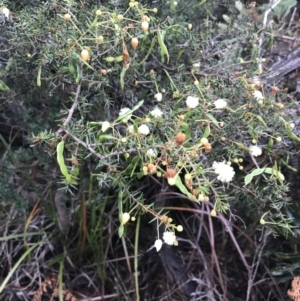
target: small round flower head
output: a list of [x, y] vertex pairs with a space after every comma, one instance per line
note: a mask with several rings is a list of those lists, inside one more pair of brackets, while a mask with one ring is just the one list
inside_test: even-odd
[[147, 125], [143, 124], [138, 127], [138, 132], [143, 135], [148, 135], [150, 132], [149, 127]]
[[224, 109], [227, 105], [227, 101], [223, 99], [217, 99], [217, 100], [213, 102], [216, 109]]
[[148, 157], [155, 158], [157, 157], [157, 151], [154, 149], [148, 149], [146, 153]]
[[168, 183], [170, 186], [174, 186], [176, 183], [176, 179], [172, 177], [170, 178], [168, 178]]
[[102, 124], [101, 130], [103, 131], [101, 132], [105, 132], [110, 126], [110, 123], [108, 121], [104, 121]]
[[[130, 109], [126, 107], [124, 108], [122, 108], [119, 113], [119, 116], [125, 115], [129, 110], [130, 112]], [[126, 116], [125, 121], [128, 121], [131, 117], [132, 115], [131, 114], [128, 116]]]
[[161, 239], [157, 239], [154, 244], [155, 247], [157, 252], [159, 252], [161, 248], [163, 243]]
[[213, 163], [213, 167], [215, 171], [216, 175], [217, 173], [218, 175], [217, 179], [221, 181], [222, 182], [227, 183], [231, 181], [232, 181], [233, 178], [235, 173], [233, 168], [225, 163], [225, 161], [223, 162], [215, 162]]
[[248, 148], [251, 150], [249, 150], [252, 155], [256, 157], [261, 155], [262, 153], [262, 149], [259, 147], [255, 145], [252, 145]]
[[214, 217], [218, 214], [217, 213], [215, 209], [212, 209], [210, 213], [212, 214], [210, 215]]
[[162, 117], [163, 113], [158, 107], [155, 107], [154, 110], [153, 109], [150, 113], [153, 117], [158, 118], [158, 117]]
[[201, 194], [198, 195], [198, 201], [204, 201], [205, 196], [201, 193]]
[[253, 97], [257, 100], [263, 100], [264, 98], [261, 92], [257, 90], [256, 89], [253, 93]]
[[175, 240], [176, 240], [176, 237], [174, 232], [167, 231], [163, 233], [163, 238], [165, 243], [169, 245], [173, 245]]
[[180, 232], [184, 231], [183, 230], [183, 226], [182, 225], [178, 225], [177, 227], [177, 231]]
[[197, 97], [192, 96], [188, 96], [186, 100], [186, 103], [187, 107], [192, 109], [197, 107], [199, 104], [199, 98]]
[[154, 96], [157, 101], [160, 102], [162, 101], [162, 93], [156, 93], [158, 94], [154, 94], [156, 95]]

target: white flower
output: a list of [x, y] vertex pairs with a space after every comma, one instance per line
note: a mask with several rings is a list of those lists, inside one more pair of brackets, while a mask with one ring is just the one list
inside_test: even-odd
[[167, 231], [163, 233], [163, 238], [165, 243], [169, 245], [173, 245], [174, 243], [175, 240], [176, 242], [176, 237], [174, 232]]
[[197, 97], [192, 96], [188, 96], [186, 100], [186, 104], [188, 108], [196, 108], [199, 104], [199, 98]]
[[233, 178], [235, 173], [232, 167], [226, 164], [225, 161], [223, 162], [215, 162], [213, 163], [213, 167], [215, 171], [216, 175], [217, 173], [218, 175], [217, 179], [221, 181], [222, 182], [228, 182], [232, 181]]
[[256, 89], [253, 93], [253, 97], [257, 100], [263, 100], [264, 98], [261, 92], [257, 90]]
[[205, 198], [203, 194], [202, 193], [198, 195], [198, 201], [204, 201]]
[[193, 66], [195, 68], [199, 68], [200, 66], [200, 62], [196, 62], [198, 63], [194, 63]]
[[262, 153], [262, 149], [260, 147], [253, 145], [249, 147], [250, 151], [251, 154], [256, 157], [261, 155]]
[[127, 128], [129, 133], [132, 134], [134, 133], [134, 126], [133, 125], [129, 125], [128, 128]]
[[[119, 113], [119, 116], [125, 115], [129, 110], [130, 112], [130, 109], [126, 107], [124, 108], [122, 108]], [[123, 121], [125, 122], [129, 120], [130, 119], [132, 115], [130, 113], [129, 115], [125, 117]]]
[[102, 132], [104, 132], [110, 127], [110, 123], [108, 121], [104, 121], [102, 124], [102, 129], [101, 127]]
[[218, 100], [214, 101], [214, 105], [216, 109], [224, 109], [227, 105], [227, 101], [223, 99], [216, 99]]
[[150, 113], [153, 117], [157, 118], [158, 117], [162, 117], [163, 113], [158, 107], [155, 107], [154, 110], [153, 109]]
[[5, 7], [4, 6], [1, 10], [0, 8], [0, 13], [4, 14], [4, 16], [8, 19], [10, 14], [10, 10]]
[[157, 151], [154, 149], [148, 149], [146, 153], [148, 157], [156, 158], [157, 156]]
[[122, 108], [119, 113], [119, 116], [124, 115], [126, 113], [131, 109], [127, 107], [124, 108]]
[[154, 246], [155, 246], [157, 252], [160, 251], [161, 248], [163, 243], [161, 239], [157, 239], [155, 242]]
[[147, 125], [143, 124], [138, 127], [138, 132], [143, 135], [148, 135], [150, 132], [149, 127]]
[[154, 94], [156, 95], [154, 96], [157, 101], [160, 102], [162, 101], [162, 93], [156, 93], [158, 94]]

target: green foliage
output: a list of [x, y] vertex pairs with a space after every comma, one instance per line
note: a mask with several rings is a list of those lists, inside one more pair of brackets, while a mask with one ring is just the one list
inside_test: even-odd
[[[1, 114], [9, 124], [20, 123], [25, 132], [31, 132], [30, 146], [13, 151], [8, 143], [5, 148], [10, 156], [3, 155], [4, 171], [11, 174], [19, 163], [27, 164], [35, 160], [39, 162], [29, 170], [17, 168], [35, 194], [31, 207], [40, 199], [61, 231], [59, 237], [68, 245], [76, 246], [74, 258], [81, 260], [83, 254], [101, 264], [95, 268], [103, 283], [107, 279], [105, 262], [111, 241], [117, 236], [121, 239], [129, 271], [128, 242], [125, 237], [135, 231], [134, 254], [136, 296], [139, 296], [138, 263], [139, 234], [146, 220], [158, 233], [149, 237], [150, 246], [167, 234], [174, 235], [174, 241], [166, 244], [179, 245], [176, 236], [184, 229], [181, 224], [185, 220], [173, 220], [174, 211], [190, 211], [194, 215], [191, 230], [201, 211], [201, 222], [209, 229], [215, 220], [230, 222], [237, 212], [241, 212], [246, 226], [263, 232], [266, 228], [290, 238], [295, 226], [288, 210], [290, 200], [286, 169], [291, 166], [288, 158], [297, 156], [299, 134], [295, 128], [295, 105], [288, 101], [287, 92], [279, 86], [275, 89], [261, 83], [254, 84], [252, 76], [260, 73], [260, 58], [261, 16], [256, 15], [260, 10], [236, 1], [229, 5], [227, 10], [219, 14], [218, 1], [172, 1], [161, 3], [159, 8], [133, 1], [108, 1], [100, 7], [95, 1], [63, 1], [55, 3], [36, 3], [25, 7], [15, 3], [18, 19], [7, 20], [2, 30], [5, 37], [5, 49], [0, 77], [0, 89], [8, 100], [1, 108]], [[1, 201], [10, 200], [24, 202], [28, 198], [15, 194], [6, 180], [0, 180]], [[165, 199], [159, 199], [165, 192], [180, 196], [180, 204], [170, 209]], [[61, 201], [69, 198], [75, 226], [62, 226], [67, 221], [67, 202]], [[60, 263], [60, 284], [66, 254], [59, 254], [49, 265]], [[284, 18], [288, 12], [282, 5], [276, 13]], [[33, 209], [28, 219], [29, 224], [36, 213]], [[67, 240], [75, 233], [76, 243]], [[47, 205], [47, 199], [55, 202]]]
[[[120, 7], [118, 12], [111, 10], [109, 6], [90, 6], [87, 11], [80, 8], [81, 3], [73, 2], [41, 6], [23, 10], [22, 15], [15, 27], [8, 27], [7, 34], [13, 37], [9, 42], [14, 46], [17, 40], [29, 40], [18, 50], [19, 55], [13, 58], [13, 51], [8, 52], [8, 59], [3, 78], [14, 75], [13, 70], [21, 69], [24, 74], [29, 68], [34, 71], [27, 74], [26, 82], [38, 93], [61, 93], [61, 87], [67, 91], [67, 98], [61, 98], [63, 107], [71, 108], [60, 112], [63, 117], [59, 132], [64, 131], [69, 140], [59, 142], [56, 135], [41, 133], [34, 138], [36, 143], [47, 142], [50, 147], [47, 151], [52, 154], [51, 147], [57, 144], [57, 162], [68, 183], [72, 173], [82, 179], [76, 164], [82, 165], [86, 156], [94, 155], [99, 162], [89, 171], [98, 176], [98, 181], [102, 182], [104, 176], [107, 185], [117, 186], [120, 191], [127, 187], [129, 195], [135, 195], [134, 184], [149, 173], [159, 178], [164, 177], [192, 201], [209, 197], [217, 211], [226, 212], [231, 208], [229, 201], [232, 187], [228, 193], [213, 177], [214, 169], [211, 164], [219, 158], [233, 165], [237, 174], [236, 193], [241, 193], [245, 196], [255, 188], [252, 181], [254, 175], [260, 179], [263, 187], [271, 184], [280, 187], [284, 185], [284, 177], [280, 169], [280, 160], [284, 155], [282, 149], [279, 156], [276, 141], [298, 140], [288, 125], [293, 117], [287, 115], [270, 90], [266, 90], [263, 95], [251, 84], [243, 74], [257, 68], [257, 25], [247, 21], [255, 11], [253, 7], [249, 9], [239, 2], [234, 3], [222, 17], [221, 23], [215, 25], [210, 20], [212, 10], [218, 8], [211, 2], [188, 4], [203, 16], [204, 28], [194, 28], [183, 21], [185, 14], [181, 9], [181, 2], [176, 6], [173, 1], [159, 12], [160, 18], [170, 7], [175, 15], [162, 21], [156, 17], [156, 8], [149, 8], [131, 0], [128, 7]], [[271, 162], [265, 156], [260, 164], [247, 175], [242, 170], [252, 164], [247, 155], [252, 142], [264, 146], [266, 138], [268, 142], [267, 154], [276, 158]], [[271, 200], [261, 208], [255, 198], [251, 201], [259, 214], [274, 207]], [[121, 107], [117, 102], [122, 99], [131, 104], [132, 108], [118, 117], [117, 112]], [[146, 209], [133, 198], [130, 202], [131, 212]], [[214, 68], [215, 63], [222, 67], [218, 76], [204, 72]], [[163, 98], [154, 109], [154, 99], [148, 107], [149, 98], [153, 99], [159, 95]], [[216, 41], [216, 51], [209, 47], [208, 38]], [[222, 99], [227, 104], [220, 109], [214, 101]], [[35, 9], [36, 22], [28, 23], [28, 19]], [[98, 127], [106, 120], [109, 120], [109, 130]], [[139, 45], [131, 47], [132, 37], [138, 38]], [[184, 183], [180, 178], [189, 173], [192, 177]], [[205, 61], [208, 49], [214, 59]], [[239, 178], [248, 185], [246, 190], [239, 184]], [[148, 156], [149, 151], [157, 153], [157, 157]], [[272, 171], [271, 177], [259, 176]], [[184, 141], [178, 142], [178, 135], [183, 135]], [[235, 69], [235, 77], [227, 76]], [[217, 37], [226, 32], [226, 39]], [[241, 56], [248, 58], [247, 66]], [[201, 142], [203, 138], [208, 138], [205, 144]], [[189, 13], [189, 20], [196, 16]], [[265, 194], [261, 192], [259, 198], [264, 198]], [[33, 115], [28, 110], [27, 118]], [[112, 88], [116, 90], [112, 99]], [[76, 185], [78, 181], [72, 180], [72, 184]], [[265, 170], [258, 175], [257, 170]], [[17, 87], [14, 83], [14, 94]], [[67, 102], [70, 98], [72, 106]], [[147, 83], [146, 90], [143, 83]], [[62, 143], [67, 145], [61, 148]]]

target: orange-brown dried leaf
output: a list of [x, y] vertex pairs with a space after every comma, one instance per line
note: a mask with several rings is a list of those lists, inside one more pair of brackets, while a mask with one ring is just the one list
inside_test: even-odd
[[130, 57], [128, 52], [127, 49], [124, 49], [122, 54], [123, 60], [123, 64], [124, 68], [127, 68], [129, 63]]

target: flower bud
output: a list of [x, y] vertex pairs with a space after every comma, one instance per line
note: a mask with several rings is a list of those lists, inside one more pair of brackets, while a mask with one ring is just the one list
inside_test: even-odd
[[211, 152], [212, 148], [211, 144], [209, 143], [208, 143], [204, 145], [205, 152], [207, 153]]
[[132, 47], [135, 49], [136, 49], [139, 43], [137, 38], [132, 38], [131, 43]]
[[154, 246], [155, 246], [157, 252], [159, 252], [161, 248], [163, 243], [161, 239], [157, 239], [155, 242]]
[[185, 142], [186, 138], [186, 134], [182, 133], [178, 133], [176, 137], [176, 142], [177, 146], [180, 146]]
[[83, 49], [81, 53], [81, 57], [84, 62], [86, 62], [90, 60], [90, 56], [88, 50], [84, 49]]
[[130, 214], [126, 212], [122, 214], [122, 217], [121, 224], [124, 225], [128, 222], [130, 218]]
[[263, 225], [267, 222], [262, 218], [260, 220], [260, 224]]
[[104, 121], [102, 124], [101, 130], [103, 131], [101, 132], [105, 132], [110, 126], [110, 123], [108, 121]]
[[200, 142], [204, 145], [208, 144], [208, 139], [206, 138], [201, 138]]
[[64, 20], [67, 22], [69, 22], [71, 18], [71, 15], [69, 14], [65, 14], [64, 16]]
[[141, 25], [142, 30], [143, 32], [147, 32], [149, 28], [149, 23], [147, 21], [143, 21]]

